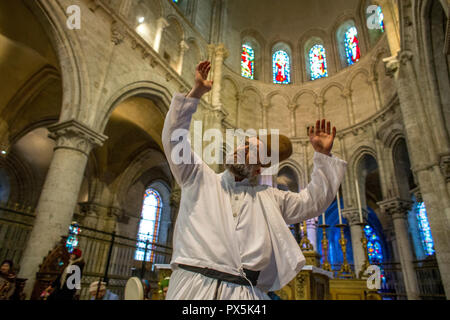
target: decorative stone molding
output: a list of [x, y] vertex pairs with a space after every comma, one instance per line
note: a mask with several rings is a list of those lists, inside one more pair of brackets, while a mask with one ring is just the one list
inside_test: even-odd
[[385, 65], [385, 74], [393, 79], [399, 67], [399, 60], [397, 59], [398, 58], [393, 56], [391, 57], [390, 57], [383, 59], [383, 61]]
[[116, 21], [115, 20], [112, 24], [111, 29], [111, 40], [115, 45], [119, 45], [120, 44], [124, 41], [126, 32], [125, 29], [122, 24], [121, 24]]
[[393, 219], [406, 219], [407, 214], [410, 209], [411, 209], [413, 202], [410, 200], [403, 200], [399, 198], [390, 198], [392, 199], [385, 200], [378, 202], [377, 203], [383, 211], [387, 214], [391, 215]]
[[398, 58], [399, 60], [402, 65], [406, 65], [409, 61], [411, 61], [413, 57], [413, 53], [412, 52], [408, 50], [403, 50], [405, 51], [401, 51], [398, 56], [400, 58]]
[[115, 217], [117, 222], [123, 223], [126, 224], [129, 222], [129, 217], [126, 215], [124, 210], [120, 208], [116, 207], [110, 207], [109, 210], [108, 215], [112, 217]]
[[66, 149], [71, 149], [83, 153], [87, 156], [94, 147], [103, 145], [107, 138], [105, 135], [97, 133], [83, 124], [73, 119], [62, 123], [58, 123], [47, 128], [50, 132], [49, 137], [57, 142], [56, 143], [55, 150], [63, 148]]
[[[361, 223], [359, 214], [359, 210], [356, 208], [348, 208], [350, 209], [346, 209], [342, 210], [342, 215], [348, 222], [350, 226], [356, 225], [360, 223]], [[364, 223], [368, 221], [368, 212], [366, 209], [362, 209], [362, 218]]]
[[215, 46], [215, 51], [216, 58], [218, 58], [222, 57], [223, 61], [224, 60], [229, 57], [229, 53], [228, 49], [225, 48], [224, 44], [219, 44]]
[[440, 158], [440, 165], [441, 171], [444, 176], [445, 180], [446, 178], [446, 182], [450, 182], [450, 154], [445, 154], [447, 155], [441, 155]]

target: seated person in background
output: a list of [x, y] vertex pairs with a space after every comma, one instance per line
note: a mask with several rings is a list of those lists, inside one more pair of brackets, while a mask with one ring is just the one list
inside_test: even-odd
[[119, 300], [119, 296], [106, 289], [106, 283], [101, 281], [99, 289], [99, 282], [97, 281], [92, 283], [91, 284], [89, 290], [90, 296], [91, 294], [91, 299], [89, 300]]
[[15, 290], [15, 286], [16, 276], [14, 272], [13, 271], [13, 262], [10, 260], [4, 260], [1, 265], [0, 272], [0, 300], [10, 300], [10, 299], [13, 294]]
[[80, 277], [79, 281], [81, 281], [82, 274], [85, 264], [85, 263], [82, 257], [82, 251], [79, 249], [74, 249], [70, 256], [69, 264], [67, 266], [64, 270], [58, 277], [44, 292], [49, 292], [50, 294], [46, 300], [76, 300], [80, 297], [77, 294], [77, 289], [69, 286], [67, 281], [76, 272], [70, 267], [77, 266], [80, 271]]

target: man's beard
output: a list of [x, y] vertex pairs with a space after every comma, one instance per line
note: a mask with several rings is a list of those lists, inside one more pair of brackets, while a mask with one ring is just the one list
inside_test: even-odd
[[253, 177], [253, 172], [257, 169], [257, 165], [253, 164], [225, 164], [225, 168], [229, 170], [237, 179], [242, 180], [246, 179], [253, 180], [257, 179], [257, 175]]

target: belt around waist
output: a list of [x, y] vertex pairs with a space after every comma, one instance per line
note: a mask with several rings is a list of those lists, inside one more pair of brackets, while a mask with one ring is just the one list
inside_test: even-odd
[[[234, 275], [226, 273], [212, 269], [192, 266], [180, 264], [177, 265], [181, 268], [185, 270], [201, 274], [207, 277], [219, 280], [236, 284], [241, 285], [250, 286], [249, 282], [241, 276]], [[256, 286], [260, 271], [254, 271], [243, 268], [246, 276], [253, 286]]]

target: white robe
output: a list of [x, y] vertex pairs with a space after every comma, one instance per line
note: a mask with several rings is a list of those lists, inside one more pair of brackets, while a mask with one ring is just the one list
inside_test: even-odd
[[[181, 144], [188, 141], [187, 133], [183, 139], [173, 139], [172, 134], [178, 129], [189, 130], [192, 117], [196, 110], [199, 100], [175, 94], [165, 121], [162, 138], [165, 153], [173, 175], [182, 190], [180, 205], [174, 232], [171, 266], [173, 271], [166, 299], [211, 299], [215, 293], [217, 281], [195, 273], [179, 269], [177, 264], [182, 264], [213, 269], [230, 274], [241, 275], [244, 267], [241, 257], [241, 249], [246, 243], [239, 243], [236, 233], [230, 198], [230, 190], [236, 189], [236, 183], [225, 174], [217, 174], [199, 159], [198, 155], [189, 149], [189, 163], [177, 164], [171, 152], [179, 152]], [[311, 177], [311, 181], [305, 189], [298, 193], [282, 191], [268, 186], [246, 186], [249, 196], [240, 210], [248, 210], [247, 214], [258, 211], [263, 213], [268, 227], [272, 249], [272, 253], [270, 261], [260, 274], [256, 287], [242, 286], [222, 282], [219, 292], [219, 299], [260, 299], [267, 298], [264, 292], [279, 290], [291, 281], [305, 264], [305, 259], [287, 225], [293, 224], [316, 217], [326, 210], [333, 200], [343, 179], [347, 163], [335, 157], [314, 153], [314, 169]]]

